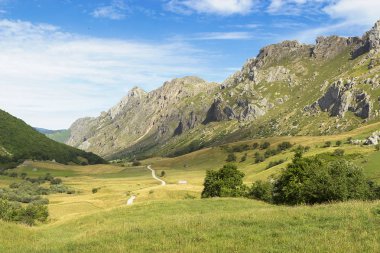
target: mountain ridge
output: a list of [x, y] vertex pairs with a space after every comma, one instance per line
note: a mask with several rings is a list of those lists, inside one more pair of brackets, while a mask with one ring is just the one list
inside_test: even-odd
[[227, 141], [271, 135], [316, 135], [331, 134], [351, 129], [372, 120], [378, 120], [379, 77], [380, 21], [361, 37], [320, 36], [314, 45], [303, 44], [296, 41], [285, 41], [262, 48], [257, 56], [248, 60], [239, 71], [233, 74], [220, 84], [207, 82], [197, 77], [184, 77], [165, 82], [161, 87], [148, 93], [137, 87], [131, 89], [127, 96], [107, 112], [103, 112], [99, 117], [79, 119], [70, 128], [71, 135], [67, 143], [73, 146], [96, 153], [109, 159], [127, 156], [142, 155], [168, 155], [195, 150], [206, 146], [217, 145]]

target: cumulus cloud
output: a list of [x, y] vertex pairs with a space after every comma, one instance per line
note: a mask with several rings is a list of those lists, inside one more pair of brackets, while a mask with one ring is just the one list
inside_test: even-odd
[[[49, 128], [59, 128], [68, 127], [76, 118], [86, 116], [96, 116], [99, 112], [113, 106], [133, 86], [138, 85], [148, 90], [158, 87], [165, 81], [172, 78], [187, 75], [202, 75], [206, 73], [223, 73], [213, 68], [210, 62], [213, 56], [192, 47], [184, 42], [151, 43], [136, 41], [129, 41], [81, 36], [64, 32], [58, 27], [47, 24], [36, 24], [22, 21], [0, 20], [0, 46], [1, 50], [0, 59], [0, 107], [25, 120], [31, 125]], [[213, 79], [212, 75], [204, 77]]]
[[114, 20], [121, 20], [125, 18], [126, 17], [126, 13], [128, 10], [128, 8], [124, 0], [113, 0], [110, 5], [99, 7], [95, 9], [92, 13], [92, 17], [93, 16], [97, 18], [106, 18]]
[[350, 25], [354, 24], [355, 25], [364, 25], [366, 26], [374, 24], [380, 17], [380, 0], [364, 0], [360, 1], [354, 0], [338, 0], [327, 6], [324, 10], [331, 18], [335, 19], [339, 19]]
[[333, 1], [326, 1], [324, 6], [321, 8], [321, 12], [327, 15], [326, 20], [327, 22], [319, 24], [317, 27], [306, 29], [298, 33], [296, 36], [299, 40], [306, 42], [312, 42], [317, 36], [324, 35], [330, 35], [337, 34], [343, 36], [360, 36], [365, 31], [371, 28], [376, 21], [380, 19], [380, 15], [378, 11], [380, 8], [380, 1], [376, 0], [367, 0], [363, 1], [349, 0], [337, 0]]
[[250, 13], [253, 9], [256, 2], [255, 0], [222, 0], [224, 1], [216, 0], [171, 0], [166, 4], [166, 8], [171, 11], [184, 14], [190, 14], [194, 12], [200, 13], [221, 15], [226, 16], [237, 14], [244, 15]]

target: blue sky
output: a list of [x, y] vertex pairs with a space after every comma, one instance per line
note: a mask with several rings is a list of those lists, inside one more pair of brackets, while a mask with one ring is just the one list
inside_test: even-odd
[[113, 106], [134, 86], [139, 86], [148, 91], [161, 86], [164, 81], [188, 75], [195, 75], [210, 81], [220, 82], [239, 69], [247, 59], [256, 56], [261, 47], [288, 39], [296, 39], [306, 43], [313, 43], [317, 35], [360, 36], [380, 18], [380, 0], [193, 0], [0, 0], [0, 107], [34, 126], [56, 129], [67, 128], [75, 119], [85, 116], [95, 116]]

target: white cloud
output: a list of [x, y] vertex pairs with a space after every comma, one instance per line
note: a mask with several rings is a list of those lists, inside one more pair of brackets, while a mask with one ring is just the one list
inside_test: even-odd
[[96, 8], [93, 12], [92, 15], [97, 18], [108, 18], [114, 20], [120, 20], [125, 19], [128, 8], [124, 0], [113, 0], [110, 5]]
[[180, 13], [185, 14], [190, 14], [193, 12], [211, 14], [221, 15], [226, 16], [237, 14], [244, 15], [250, 13], [253, 9], [256, 2], [255, 0], [222, 0], [224, 1], [218, 0], [170, 0], [166, 5], [167, 9], [171, 11]]
[[354, 0], [339, 0], [335, 1], [323, 10], [333, 19], [339, 19], [350, 25], [366, 25], [364, 26], [373, 25], [380, 17], [380, 0], [360, 0], [362, 1]]
[[317, 36], [326, 35], [355, 36], [361, 36], [363, 32], [368, 30], [373, 26], [376, 21], [380, 19], [380, 14], [378, 10], [380, 10], [380, 0], [365, 0], [361, 1], [353, 0], [337, 0], [333, 1], [326, 1], [326, 5], [320, 10], [329, 17], [325, 18], [328, 22], [321, 24], [314, 28], [306, 29], [298, 33], [295, 37], [304, 42], [313, 42]]
[[327, 2], [332, 2], [332, 0], [271, 0], [269, 5], [267, 9], [268, 13], [272, 14], [287, 15], [299, 15], [302, 13], [319, 13], [322, 5], [323, 4]]
[[[138, 85], [148, 90], [158, 87], [165, 81], [172, 78], [187, 75], [202, 75], [206, 73], [223, 73], [212, 66], [212, 55], [196, 49], [183, 42], [151, 43], [136, 41], [128, 41], [87, 37], [63, 32], [60, 28], [46, 24], [34, 24], [29, 22], [5, 20], [0, 20], [0, 46], [1, 50], [0, 59], [0, 107], [25, 120], [31, 125], [49, 128], [59, 128], [68, 127], [76, 118], [86, 116], [95, 116], [101, 111], [107, 109], [116, 103], [131, 87]], [[204, 78], [216, 79], [213, 75]]]
[[244, 40], [253, 38], [253, 36], [251, 33], [245, 32], [211, 32], [207, 33], [201, 33], [189, 39], [192, 40]]

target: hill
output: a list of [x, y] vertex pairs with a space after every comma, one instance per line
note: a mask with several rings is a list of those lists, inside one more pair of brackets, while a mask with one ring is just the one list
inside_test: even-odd
[[37, 131], [45, 135], [49, 138], [57, 142], [64, 143], [66, 143], [68, 140], [70, 136], [70, 131], [66, 129], [56, 130], [52, 130], [41, 128], [35, 128]]
[[60, 163], [70, 163], [68, 162], [90, 164], [103, 163], [106, 161], [94, 154], [79, 150], [75, 148], [54, 141], [41, 134], [21, 120], [16, 118], [4, 111], [0, 110], [0, 144], [1, 156], [16, 160], [20, 159], [54, 160]]

